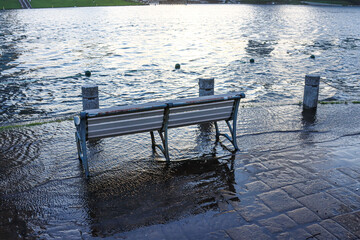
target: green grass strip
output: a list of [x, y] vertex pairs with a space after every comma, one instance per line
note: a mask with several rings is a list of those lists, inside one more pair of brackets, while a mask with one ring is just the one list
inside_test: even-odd
[[0, 10], [13, 9], [21, 9], [21, 6], [19, 1], [17, 0], [0, 0], [0, 8], [1, 8]]
[[72, 7], [81, 7], [102, 6], [120, 6], [137, 5], [141, 5], [141, 3], [133, 2], [135, 1], [115, 0], [31, 0], [31, 4], [33, 8], [45, 8]]
[[74, 118], [63, 118], [65, 119], [60, 119], [48, 121], [40, 122], [34, 122], [26, 124], [11, 125], [1, 126], [0, 127], [0, 131], [4, 131], [6, 130], [20, 128], [29, 127], [38, 126], [46, 124], [54, 123], [58, 123], [71, 120]]

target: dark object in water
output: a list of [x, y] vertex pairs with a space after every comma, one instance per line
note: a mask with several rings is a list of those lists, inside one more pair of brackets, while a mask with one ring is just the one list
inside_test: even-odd
[[87, 70], [86, 72], [85, 70], [85, 75], [86, 77], [90, 77], [91, 76], [91, 72]]

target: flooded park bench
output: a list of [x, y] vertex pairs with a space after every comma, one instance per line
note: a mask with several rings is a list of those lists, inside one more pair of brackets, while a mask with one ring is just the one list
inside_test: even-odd
[[[236, 124], [240, 99], [245, 97], [244, 93], [237, 92], [220, 95], [205, 96], [196, 98], [181, 99], [177, 100], [162, 102], [156, 102], [134, 105], [117, 106], [108, 108], [85, 110], [80, 113], [80, 117], [76, 116], [74, 118], [76, 129], [75, 135], [78, 153], [79, 158], [82, 162], [86, 177], [89, 176], [88, 160], [86, 146], [86, 141], [94, 139], [98, 139], [145, 132], [150, 132], [152, 143], [152, 149], [155, 154], [156, 148], [160, 149], [164, 156], [166, 161], [170, 162], [168, 143], [168, 129], [204, 123], [214, 122], [216, 130], [216, 141], [218, 141], [220, 136], [223, 136], [230, 141], [236, 150], [238, 150], [236, 139]], [[217, 121], [225, 121], [231, 135], [220, 133]], [[161, 140], [161, 144], [156, 144], [155, 140], [154, 131], [157, 131]]]

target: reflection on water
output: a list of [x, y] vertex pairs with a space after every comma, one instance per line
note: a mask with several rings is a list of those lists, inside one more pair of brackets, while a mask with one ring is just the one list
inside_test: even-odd
[[92, 178], [87, 187], [87, 201], [93, 236], [110, 236], [116, 233], [129, 231], [141, 227], [150, 225], [163, 224], [191, 215], [203, 213], [209, 210], [214, 210], [218, 209], [218, 202], [221, 201], [221, 192], [225, 190], [230, 192], [234, 190], [233, 184], [234, 180], [233, 172], [226, 163], [221, 163], [216, 160], [210, 160], [206, 161], [192, 161], [180, 162], [173, 164], [169, 167], [165, 164], [160, 164], [157, 168], [150, 171], [142, 171], [141, 174], [137, 173], [118, 174], [109, 176], [103, 176]]
[[[304, 74], [318, 72], [326, 83], [321, 86], [320, 98], [332, 97], [337, 100], [358, 100], [360, 95], [358, 69], [360, 40], [357, 27], [360, 23], [359, 8], [337, 7], [285, 6], [227, 5], [182, 5], [176, 6], [150, 6], [54, 9], [34, 9], [26, 11], [0, 11], [0, 98], [1, 110], [0, 123], [4, 123], [73, 114], [81, 109], [80, 89], [83, 84], [92, 83], [99, 85], [101, 106], [136, 103], [197, 95], [197, 78], [206, 75], [216, 78], [216, 93], [224, 93], [234, 90], [247, 92], [246, 102], [260, 102], [299, 101], [302, 97]], [[91, 70], [93, 75], [89, 78], [84, 76], [84, 70]], [[175, 63], [181, 63], [181, 70], [174, 70]], [[249, 64], [249, 58], [255, 58], [255, 64]], [[315, 55], [316, 59], [310, 59], [310, 55]]]

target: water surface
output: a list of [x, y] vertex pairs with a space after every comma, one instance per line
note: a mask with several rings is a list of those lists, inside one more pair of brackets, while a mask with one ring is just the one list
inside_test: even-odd
[[[81, 110], [81, 86], [88, 83], [99, 84], [101, 106], [137, 103], [174, 98], [198, 96], [197, 78], [207, 76], [214, 77], [216, 81], [216, 93], [225, 93], [231, 91], [244, 91], [247, 95], [246, 102], [272, 103], [301, 101], [304, 77], [308, 73], [319, 73], [323, 78], [321, 97], [339, 100], [358, 100], [360, 95], [359, 83], [360, 75], [358, 68], [360, 60], [359, 7], [340, 7], [231, 5], [180, 5], [176, 6], [153, 6], [41, 9], [5, 11], [0, 11], [0, 83], [1, 123], [38, 119], [72, 114]], [[85, 69], [93, 72], [89, 79], [84, 76]], [[176, 63], [181, 63], [181, 70], [173, 70]], [[250, 58], [256, 59], [254, 64], [249, 63]]]

